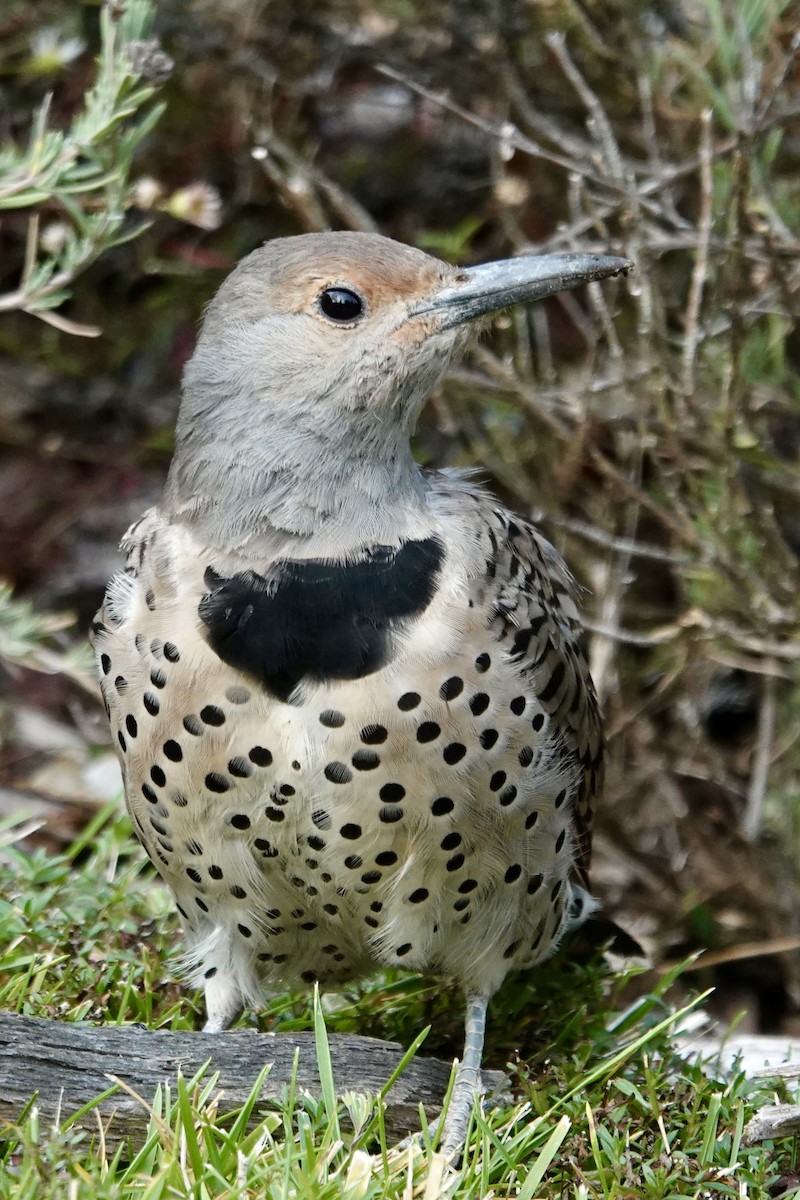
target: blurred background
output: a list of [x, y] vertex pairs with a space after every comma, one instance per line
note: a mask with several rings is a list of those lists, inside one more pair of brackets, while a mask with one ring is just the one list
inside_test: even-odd
[[0, 26], [0, 579], [0, 821], [30, 821], [24, 845], [61, 847], [81, 833], [97, 808], [120, 795], [120, 780], [84, 639], [127, 526], [158, 497], [170, 456], [180, 382], [204, 306], [235, 261], [268, 238], [321, 229], [374, 229], [463, 265], [528, 251], [583, 249], [627, 254], [637, 262], [633, 275], [502, 316], [426, 408], [415, 449], [425, 465], [473, 466], [505, 502], [534, 517], [565, 556], [584, 590], [592, 667], [606, 713], [610, 767], [596, 835], [593, 885], [609, 911], [664, 965], [702, 949], [691, 983], [717, 986], [709, 1007], [726, 1020], [744, 1011], [741, 1029], [800, 1034], [800, 639], [798, 571], [800, 552], [800, 80], [797, 5], [777, 0], [176, 0], [113, 0], [105, 6], [71, 0], [5, 0]]

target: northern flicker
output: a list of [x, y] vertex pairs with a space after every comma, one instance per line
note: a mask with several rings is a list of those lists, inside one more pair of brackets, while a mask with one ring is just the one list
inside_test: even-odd
[[208, 1030], [224, 1030], [245, 1005], [257, 1006], [270, 991], [314, 983], [332, 989], [381, 967], [399, 967], [452, 980], [466, 996], [466, 1041], [443, 1139], [446, 1154], [463, 1142], [480, 1073], [487, 1002], [509, 971], [538, 965], [594, 906], [586, 889], [593, 805], [602, 781], [603, 737], [569, 573], [555, 550], [528, 521], [512, 513], [462, 472], [422, 470], [408, 445], [426, 397], [488, 313], [628, 270], [623, 258], [582, 254], [522, 257], [461, 270], [380, 236], [329, 232], [273, 240], [243, 259], [210, 302], [195, 352], [186, 368], [175, 453], [162, 499], [126, 533], [126, 568], [111, 580], [93, 631], [101, 681], [136, 833], [177, 901], [194, 970], [205, 991]]

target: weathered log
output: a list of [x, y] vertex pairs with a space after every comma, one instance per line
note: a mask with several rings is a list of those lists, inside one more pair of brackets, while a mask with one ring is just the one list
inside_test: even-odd
[[[243, 1105], [264, 1065], [272, 1064], [258, 1099], [261, 1108], [277, 1101], [292, 1075], [295, 1050], [299, 1050], [297, 1087], [319, 1097], [320, 1085], [313, 1033], [273, 1034], [244, 1030], [212, 1034], [150, 1030], [137, 1026], [96, 1026], [0, 1013], [0, 1118], [15, 1120], [36, 1092], [40, 1116], [49, 1121], [58, 1114], [64, 1120], [110, 1087], [110, 1076], [122, 1081], [146, 1101], [151, 1101], [159, 1085], [170, 1084], [174, 1095], [178, 1072], [189, 1079], [209, 1060], [209, 1071], [219, 1074], [217, 1089], [223, 1093], [220, 1112]], [[419, 1128], [418, 1105], [422, 1103], [430, 1120], [438, 1115], [449, 1079], [452, 1064], [435, 1059], [413, 1058], [386, 1097], [385, 1125], [390, 1138], [399, 1138]], [[404, 1056], [402, 1046], [367, 1037], [332, 1034], [328, 1036], [336, 1091], [379, 1092]], [[110, 1144], [129, 1139], [133, 1146], [141, 1143], [150, 1116], [145, 1106], [121, 1088], [97, 1106]], [[497, 1090], [507, 1082], [501, 1072], [484, 1072], [487, 1089]], [[92, 1110], [80, 1119], [80, 1125], [97, 1132], [97, 1117]]]
[[800, 1133], [800, 1106], [791, 1104], [765, 1106], [758, 1110], [744, 1128], [742, 1138], [744, 1145], [753, 1145], [769, 1139], [794, 1136]]

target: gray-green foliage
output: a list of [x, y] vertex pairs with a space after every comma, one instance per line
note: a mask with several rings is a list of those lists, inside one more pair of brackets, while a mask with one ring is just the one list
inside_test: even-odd
[[93, 686], [95, 673], [93, 657], [89, 645], [82, 641], [76, 645], [71, 637], [67, 643], [59, 636], [74, 623], [70, 614], [41, 614], [29, 602], [14, 597], [9, 586], [0, 581], [0, 664], [10, 671], [21, 667], [53, 673], [61, 672], [78, 678], [88, 686]]
[[[52, 313], [69, 297], [72, 283], [81, 272], [107, 250], [138, 235], [145, 226], [141, 221], [131, 220], [131, 167], [136, 151], [162, 115], [164, 105], [153, 101], [159, 84], [168, 73], [170, 62], [149, 37], [155, 10], [152, 0], [127, 0], [123, 3], [106, 1], [100, 13], [101, 46], [95, 83], [84, 96], [83, 107], [65, 131], [50, 127], [51, 98], [47, 97], [34, 116], [26, 146], [9, 145], [0, 151], [0, 210], [30, 210], [25, 260], [18, 288], [0, 297], [0, 312], [20, 309], [73, 332], [96, 332], [70, 323]], [[55, 206], [61, 213], [56, 236], [42, 241], [41, 211]]]

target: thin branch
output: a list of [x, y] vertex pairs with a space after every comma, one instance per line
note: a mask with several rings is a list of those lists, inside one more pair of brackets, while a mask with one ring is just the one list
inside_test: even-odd
[[[576, 519], [549, 515], [550, 524], [575, 535], [594, 545], [635, 557], [646, 558], [676, 566], [687, 566], [693, 561], [691, 557], [681, 552], [644, 542], [631, 538], [616, 536], [598, 527]], [[546, 514], [540, 512], [532, 514], [535, 521], [541, 521]]]
[[573, 61], [567, 48], [565, 35], [560, 32], [550, 32], [544, 40], [556, 58], [562, 70], [588, 110], [597, 142], [601, 148], [608, 172], [617, 182], [622, 183], [627, 178], [619, 146], [603, 105], [587, 83]]
[[703, 291], [709, 268], [709, 246], [713, 220], [712, 197], [712, 145], [711, 141], [712, 111], [706, 108], [701, 115], [700, 181], [701, 186], [700, 203], [700, 216], [697, 233], [697, 246], [688, 299], [682, 360], [683, 372], [683, 394], [688, 399], [694, 394], [696, 356], [699, 338], [699, 320]]
[[764, 677], [762, 698], [759, 712], [758, 729], [754, 756], [748, 791], [747, 806], [742, 821], [742, 835], [749, 842], [757, 841], [760, 835], [775, 733], [776, 709], [776, 684], [774, 675], [770, 674]]

